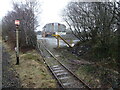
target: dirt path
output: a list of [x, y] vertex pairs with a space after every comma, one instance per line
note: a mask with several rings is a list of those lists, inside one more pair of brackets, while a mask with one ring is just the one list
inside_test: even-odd
[[10, 62], [10, 55], [9, 55], [7, 51], [6, 53], [6, 49], [2, 47], [2, 88], [9, 88], [7, 87], [12, 88], [20, 88], [21, 84], [20, 86], [20, 81], [14, 69], [11, 67]]

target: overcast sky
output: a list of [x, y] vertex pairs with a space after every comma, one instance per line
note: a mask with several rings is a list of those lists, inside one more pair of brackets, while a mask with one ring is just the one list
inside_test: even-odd
[[43, 2], [41, 7], [42, 9], [41, 19], [40, 17], [41, 21], [40, 24], [43, 26], [47, 23], [57, 22], [62, 23], [64, 24], [64, 20], [63, 22], [61, 17], [62, 11], [70, 0], [42, 0]]
[[[42, 8], [41, 12], [42, 11], [40, 15], [41, 16], [37, 16], [40, 17], [39, 20], [39, 24], [41, 25], [39, 29], [42, 29], [43, 26], [48, 23], [57, 22], [65, 24], [64, 23], [66, 22], [62, 21], [61, 15], [62, 9], [64, 9], [68, 2], [72, 0], [38, 0], [43, 3], [41, 3], [41, 10]], [[0, 3], [0, 21], [5, 14], [6, 16], [7, 11], [13, 10], [12, 9], [12, 0], [2, 0]]]
[[9, 9], [10, 11], [12, 7], [11, 0], [1, 0], [0, 3], [0, 19], [6, 14]]
[[[39, 17], [38, 15], [39, 19], [39, 24], [41, 25], [39, 29], [40, 30], [42, 30], [42, 28], [45, 24], [54, 22], [58, 22], [64, 24], [66, 23], [62, 20], [61, 15], [62, 9], [66, 8], [64, 7], [69, 3], [67, 2], [74, 1], [72, 0], [39, 0], [41, 3], [42, 1], [41, 6], [42, 11], [40, 15]], [[12, 0], [6, 0], [2, 0], [0, 3], [0, 21], [2, 18], [7, 12], [8, 11], [12, 10]], [[75, 1], [96, 1], [98, 0], [73, 0]], [[23, 0], [13, 0], [14, 1], [25, 1]]]

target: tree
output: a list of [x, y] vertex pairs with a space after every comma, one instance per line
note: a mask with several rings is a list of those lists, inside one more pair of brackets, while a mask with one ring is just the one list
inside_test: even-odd
[[36, 1], [31, 0], [27, 1], [29, 0], [25, 0], [24, 4], [22, 1], [21, 3], [13, 2], [13, 10], [9, 12], [8, 11], [7, 17], [6, 15], [3, 19], [3, 37], [7, 35], [7, 37], [8, 35], [11, 42], [14, 40], [14, 42], [12, 43], [16, 44], [14, 43], [15, 41], [15, 29], [14, 20], [19, 19], [20, 21], [20, 28], [19, 26], [20, 32], [19, 31], [20, 37], [20, 46], [23, 47], [35, 47], [36, 45], [37, 40], [36, 37], [35, 31], [36, 29], [39, 25], [38, 26], [37, 16], [40, 12], [39, 13], [39, 8], [40, 4]]
[[[118, 32], [119, 25], [118, 24], [120, 23], [118, 23], [120, 19], [119, 18], [119, 2], [92, 2], [94, 3], [88, 2], [70, 2], [67, 7], [64, 11], [64, 17], [63, 17], [66, 22], [73, 33], [81, 42], [90, 42], [92, 46], [94, 55], [98, 57], [102, 57], [107, 58], [107, 57], [116, 58], [115, 53], [113, 54], [114, 50], [116, 52], [117, 38], [116, 32]], [[116, 42], [114, 42], [115, 40]]]

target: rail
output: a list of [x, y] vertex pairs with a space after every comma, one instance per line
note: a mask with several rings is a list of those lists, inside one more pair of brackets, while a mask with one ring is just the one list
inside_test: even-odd
[[[67, 76], [75, 77], [73, 78], [75, 82], [79, 85], [82, 85], [79, 87], [83, 87], [82, 86], [87, 89], [90, 90], [91, 90], [89, 86], [79, 78], [70, 70], [63, 64], [61, 64], [63, 63], [59, 61], [47, 47], [41, 42], [42, 43], [38, 43], [38, 50], [41, 51], [42, 55], [45, 57], [45, 56], [43, 52], [42, 53], [41, 49], [44, 50], [42, 49], [47, 50], [45, 51], [49, 53], [47, 54], [49, 54], [54, 58], [54, 62], [60, 63], [59, 64], [51, 66], [46, 62], [45, 58], [44, 59], [45, 62], [47, 66], [55, 77], [58, 82], [62, 87], [62, 88], [66, 88], [67, 87], [68, 89], [68, 86], [71, 87], [68, 85], [72, 84], [70, 85], [75, 85], [70, 83], [72, 82], [68, 83], [70, 82], [64, 83], [62, 82], [66, 79], [64, 78], [69, 78]], [[60, 79], [58, 76], [59, 75], [66, 74], [69, 73], [66, 77], [64, 76], [63, 75]], [[59, 68], [62, 67], [62, 69], [58, 70], [53, 70]], [[61, 72], [59, 71], [67, 71], [65, 72], [59, 73]], [[63, 79], [63, 81], [59, 80], [62, 79]], [[58, 74], [55, 73], [56, 71], [57, 73]], [[70, 86], [73, 87], [75, 86]]]

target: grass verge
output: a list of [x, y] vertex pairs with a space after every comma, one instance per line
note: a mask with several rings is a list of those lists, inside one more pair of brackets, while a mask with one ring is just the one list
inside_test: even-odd
[[21, 81], [22, 86], [21, 84], [21, 86], [24, 88], [55, 88], [57, 87], [56, 82], [52, 77], [47, 69], [47, 68], [44, 63], [43, 64], [42, 58], [35, 50], [31, 50], [24, 53], [20, 53], [19, 58], [20, 56], [20, 63], [19, 65], [15, 65], [16, 61], [16, 56], [14, 51], [5, 43], [3, 43], [3, 44], [8, 52], [11, 56], [11, 60], [10, 62], [12, 66], [16, 71]]
[[113, 72], [102, 67], [101, 67], [94, 65], [83, 65], [79, 67], [78, 70], [77, 69], [75, 73], [83, 80], [87, 83], [88, 83], [90, 87], [95, 88], [102, 88], [100, 87], [105, 88], [110, 88], [111, 87], [118, 88], [118, 74], [117, 73], [113, 73]]

